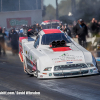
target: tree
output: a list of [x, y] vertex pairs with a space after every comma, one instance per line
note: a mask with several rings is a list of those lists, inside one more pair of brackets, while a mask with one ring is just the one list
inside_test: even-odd
[[43, 18], [46, 14], [46, 6], [44, 4], [42, 12], [42, 16]]
[[100, 5], [99, 7], [100, 3], [100, 0], [79, 0], [79, 3], [77, 4], [77, 8], [75, 13], [76, 19], [82, 18], [87, 22], [92, 21], [90, 20], [94, 17], [98, 19], [100, 18], [97, 16], [100, 16], [99, 9], [100, 11]]
[[56, 19], [58, 19], [58, 0], [56, 0]]
[[59, 5], [58, 4], [59, 16], [61, 16], [68, 15], [69, 11], [70, 13], [72, 9], [71, 6], [71, 0], [64, 0], [66, 1], [61, 1]]
[[47, 20], [56, 19], [56, 10], [52, 5], [48, 5], [46, 8], [46, 14], [43, 18], [43, 20]]

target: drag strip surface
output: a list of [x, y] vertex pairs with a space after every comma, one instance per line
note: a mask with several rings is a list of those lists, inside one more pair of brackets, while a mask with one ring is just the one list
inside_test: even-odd
[[[23, 66], [19, 59], [18, 55], [14, 56], [13, 56], [10, 54], [9, 54], [5, 57], [0, 57], [0, 92], [1, 94], [1, 91], [14, 92], [18, 91], [23, 92], [21, 91], [25, 92], [27, 91], [40, 92], [40, 95], [33, 95], [35, 94], [28, 95], [24, 94], [18, 95], [19, 94], [9, 95], [0, 95], [0, 100], [36, 100], [100, 100], [100, 75], [87, 76], [83, 77], [67, 78], [56, 79], [44, 80], [40, 80], [34, 77], [32, 77], [23, 72]], [[99, 69], [100, 71], [100, 63], [98, 63]]]

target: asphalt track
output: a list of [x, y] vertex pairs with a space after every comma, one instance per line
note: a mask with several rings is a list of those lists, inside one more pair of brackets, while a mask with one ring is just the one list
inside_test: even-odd
[[[30, 76], [24, 73], [23, 68], [23, 66], [19, 59], [18, 55], [13, 56], [9, 53], [8, 52], [6, 57], [1, 56], [0, 59], [0, 100], [100, 100], [100, 75], [87, 76], [83, 77], [66, 78], [56, 79], [44, 80], [40, 80], [35, 77]], [[40, 95], [32, 94], [26, 94], [26, 93], [27, 91], [34, 92], [40, 92]], [[24, 92], [25, 94], [17, 94], [16, 95], [16, 90], [18, 93], [20, 92]], [[98, 63], [99, 71], [100, 69], [100, 63]], [[15, 94], [11, 94], [9, 95], [10, 92], [15, 93]], [[2, 94], [2, 92], [6, 92], [6, 94]]]

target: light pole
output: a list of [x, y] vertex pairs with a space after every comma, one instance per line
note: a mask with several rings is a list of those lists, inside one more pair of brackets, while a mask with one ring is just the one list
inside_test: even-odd
[[71, 0], [72, 6], [72, 12], [73, 16], [76, 10], [76, 1], [75, 0]]
[[56, 0], [56, 20], [58, 20], [58, 0]]

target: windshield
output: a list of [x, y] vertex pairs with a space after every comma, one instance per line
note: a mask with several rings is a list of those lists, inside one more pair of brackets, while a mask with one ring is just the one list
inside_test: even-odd
[[42, 25], [42, 28], [45, 29], [55, 28], [56, 29], [58, 25], [59, 27], [59, 23], [53, 23], [51, 24]]
[[64, 33], [54, 33], [50, 34], [46, 34], [42, 36], [42, 39], [41, 44], [44, 45], [48, 45], [52, 42], [57, 40], [61, 40], [59, 41], [64, 40], [67, 42], [65, 43], [70, 43], [70, 40], [67, 38], [66, 38]]

